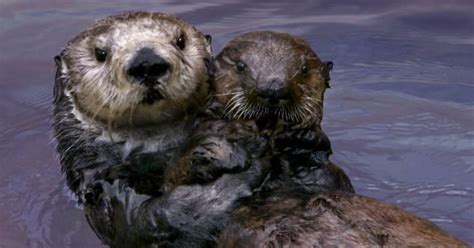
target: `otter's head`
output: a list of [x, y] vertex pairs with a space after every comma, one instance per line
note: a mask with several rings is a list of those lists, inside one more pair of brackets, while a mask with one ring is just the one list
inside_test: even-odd
[[226, 116], [235, 119], [259, 119], [267, 117], [275, 117], [281, 120], [292, 123], [320, 123], [322, 116], [324, 92], [329, 86], [329, 72], [332, 67], [332, 62], [322, 62], [312, 50], [308, 44], [303, 40], [284, 33], [268, 32], [250, 32], [231, 40], [216, 58], [216, 65], [217, 71], [216, 80], [213, 86], [217, 100], [226, 106]]
[[70, 98], [76, 111], [85, 116], [104, 123], [122, 126], [133, 125], [147, 125], [174, 118], [173, 114], [185, 112], [188, 107], [207, 96], [208, 67], [210, 62], [210, 36], [204, 35], [189, 24], [173, 16], [157, 13], [134, 12], [108, 17], [88, 28], [69, 42], [61, 54], [55, 58], [58, 68], [57, 79], [61, 85], [56, 85], [55, 101], [62, 96]]

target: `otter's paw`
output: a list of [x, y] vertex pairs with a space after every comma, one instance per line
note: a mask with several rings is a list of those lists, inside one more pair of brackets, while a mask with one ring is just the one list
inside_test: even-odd
[[210, 182], [216, 180], [220, 176], [219, 171], [219, 166], [215, 165], [220, 163], [211, 151], [204, 148], [203, 150], [201, 146], [200, 149], [197, 149], [192, 153], [189, 170], [190, 180], [191, 182], [202, 183]]
[[191, 181], [197, 183], [207, 183], [215, 180], [226, 173], [233, 173], [241, 171], [248, 167], [247, 162], [247, 152], [240, 147], [240, 146], [223, 141], [217, 142], [211, 139], [210, 141], [203, 143], [192, 151], [192, 154], [190, 160], [189, 173]]

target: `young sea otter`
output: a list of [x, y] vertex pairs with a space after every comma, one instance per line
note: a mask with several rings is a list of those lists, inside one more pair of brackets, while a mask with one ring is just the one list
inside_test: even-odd
[[[324, 92], [329, 85], [329, 72], [333, 63], [323, 63], [304, 41], [287, 34], [272, 32], [256, 32], [245, 34], [231, 41], [216, 57], [216, 78], [211, 84], [211, 99], [205, 106], [205, 111], [196, 118], [193, 134], [182, 154], [173, 166], [168, 167], [165, 179], [169, 194], [165, 195], [166, 199], [160, 209], [171, 208], [164, 211], [168, 222], [181, 231], [181, 236], [193, 241], [194, 246], [214, 245], [215, 238], [225, 223], [233, 209], [238, 206], [240, 199], [259, 192], [267, 192], [279, 186], [274, 182], [292, 181], [309, 190], [324, 190], [353, 192], [351, 182], [345, 173], [327, 158], [331, 153], [330, 142], [320, 128], [323, 108], [322, 104]], [[305, 180], [310, 176], [312, 181]]]
[[293, 180], [309, 173], [318, 174], [312, 180], [318, 179], [318, 183], [312, 182], [312, 186], [318, 185], [323, 188], [353, 192], [352, 186], [349, 179], [342, 170], [327, 159], [331, 152], [330, 141], [320, 128], [323, 111], [324, 92], [329, 86], [329, 72], [333, 66], [331, 62], [323, 63], [303, 40], [284, 33], [268, 32], [252, 32], [240, 36], [229, 42], [216, 59], [216, 79], [211, 85], [212, 99], [208, 104], [204, 113], [198, 116], [190, 146], [172, 169], [168, 180], [174, 185], [206, 182], [226, 172], [236, 172], [249, 165], [249, 161], [255, 159], [255, 155], [265, 153], [272, 164], [272, 177], [279, 177], [278, 171], [290, 170]]
[[[321, 62], [304, 41], [285, 34], [270, 32], [256, 32], [243, 35], [231, 41], [217, 57], [217, 76], [215, 84], [216, 102], [224, 106], [227, 115], [238, 120], [257, 120], [255, 126], [274, 130], [269, 139], [273, 154], [270, 175], [253, 195], [241, 199], [222, 231], [217, 242], [217, 247], [467, 247], [464, 243], [449, 235], [427, 220], [415, 216], [397, 207], [366, 197], [352, 194], [349, 180], [342, 171], [331, 172], [331, 163], [325, 167], [325, 159], [321, 152], [327, 150], [318, 137], [324, 137], [319, 127], [322, 114], [322, 104], [324, 91], [328, 86], [330, 64]], [[218, 128], [208, 133], [220, 132]]]

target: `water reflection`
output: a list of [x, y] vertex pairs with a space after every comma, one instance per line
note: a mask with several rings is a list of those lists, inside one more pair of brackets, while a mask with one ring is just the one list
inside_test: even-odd
[[418, 1], [316, 1], [297, 3], [282, 1], [259, 3], [250, 0], [218, 1], [141, 1], [125, 1], [110, 3], [99, 1], [79, 1], [61, 2], [49, 1], [4, 1], [0, 3], [0, 109], [0, 163], [2, 171], [0, 182], [0, 239], [5, 247], [97, 247], [101, 244], [89, 228], [81, 211], [66, 193], [51, 139], [49, 115], [54, 68], [52, 60], [68, 40], [95, 19], [126, 10], [150, 10], [174, 13], [198, 26], [200, 30], [213, 34], [216, 52], [232, 37], [246, 31], [266, 29], [290, 32], [308, 40], [321, 57], [335, 62], [331, 91], [326, 94], [324, 128], [331, 139], [335, 150], [334, 160], [343, 167], [351, 177], [358, 192], [399, 205], [437, 223], [450, 232], [474, 244], [472, 233], [474, 226], [474, 129], [474, 84], [474, 24], [473, 5], [471, 1], [458, 1], [454, 4], [428, 0]]

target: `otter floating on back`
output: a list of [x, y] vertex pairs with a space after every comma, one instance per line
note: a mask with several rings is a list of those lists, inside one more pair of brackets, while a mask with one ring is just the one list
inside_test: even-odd
[[[289, 169], [296, 179], [299, 174], [314, 173], [318, 175], [313, 178], [319, 182], [313, 182], [312, 186], [318, 185], [322, 188], [353, 192], [351, 182], [345, 173], [336, 165], [327, 159], [332, 152], [329, 140], [320, 127], [323, 114], [324, 93], [329, 86], [330, 77], [329, 73], [332, 68], [332, 62], [323, 62], [304, 40], [298, 38], [285, 33], [265, 31], [246, 33], [230, 41], [216, 57], [216, 81], [210, 85], [215, 96], [214, 104], [208, 109], [223, 113], [229, 119], [228, 130], [225, 136], [232, 137], [234, 130], [253, 129], [254, 135], [267, 137], [268, 146], [265, 151], [270, 154], [272, 166], [271, 172], [273, 177], [278, 177], [278, 171]], [[245, 150], [253, 151], [252, 146]]]
[[[314, 142], [325, 137], [318, 126], [322, 116], [322, 105], [324, 92], [328, 85], [330, 65], [320, 61], [308, 45], [302, 40], [287, 34], [271, 32], [251, 32], [240, 36], [232, 40], [217, 57], [217, 68], [216, 93], [221, 101], [233, 103], [227, 107], [232, 110], [230, 115], [237, 118], [262, 119], [264, 125], [277, 122], [283, 124], [274, 126], [276, 135], [272, 149], [276, 154], [273, 160], [269, 178], [260, 186], [260, 190], [251, 196], [240, 200], [239, 205], [232, 213], [217, 242], [217, 247], [392, 247], [467, 247], [467, 245], [446, 233], [429, 221], [415, 216], [397, 207], [367, 197], [351, 194], [352, 188], [349, 180], [343, 172], [335, 173], [331, 171], [331, 161], [326, 167], [321, 153], [321, 143]], [[285, 125], [285, 121], [298, 125]]]
[[[328, 159], [331, 152], [330, 142], [320, 128], [323, 106], [323, 94], [328, 85], [331, 63], [322, 62], [304, 41], [286, 34], [270, 32], [260, 32], [244, 35], [230, 42], [215, 58], [216, 76], [211, 85], [211, 99], [205, 106], [205, 110], [197, 116], [192, 135], [181, 155], [173, 166], [168, 167], [166, 183], [171, 190], [166, 197], [166, 205], [173, 209], [167, 211], [167, 220], [182, 231], [182, 235], [188, 238], [193, 237], [193, 247], [213, 245], [220, 231], [226, 224], [233, 210], [240, 205], [240, 201], [262, 192], [267, 192], [279, 187], [274, 182], [292, 181], [311, 190], [353, 191], [350, 180], [344, 172]], [[311, 181], [301, 180], [303, 175], [312, 175]]]

